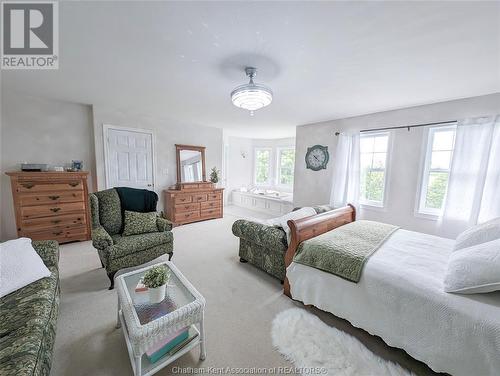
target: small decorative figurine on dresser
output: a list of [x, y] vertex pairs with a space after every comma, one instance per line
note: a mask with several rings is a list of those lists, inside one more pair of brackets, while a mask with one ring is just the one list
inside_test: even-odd
[[223, 214], [223, 188], [216, 188], [213, 181], [206, 181], [205, 158], [205, 147], [200, 146], [176, 145], [177, 165], [177, 183], [175, 189], [169, 189], [164, 191], [165, 199], [165, 211], [167, 219], [178, 225], [209, 219], [222, 218]]
[[79, 160], [72, 160], [71, 167], [70, 171], [81, 171], [83, 168], [83, 161]]

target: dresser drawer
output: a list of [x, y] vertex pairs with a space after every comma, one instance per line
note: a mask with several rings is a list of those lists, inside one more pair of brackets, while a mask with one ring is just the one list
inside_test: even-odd
[[72, 214], [62, 215], [55, 217], [51, 217], [39, 218], [23, 220], [22, 225], [23, 229], [30, 232], [35, 231], [48, 230], [53, 229], [57, 227], [66, 228], [84, 225], [86, 225], [86, 216], [83, 212], [79, 214]]
[[220, 200], [218, 201], [213, 201], [201, 202], [200, 204], [202, 209], [219, 208], [221, 206], [221, 202]]
[[194, 202], [192, 200], [192, 196], [190, 195], [178, 195], [174, 196], [174, 201], [176, 205], [181, 204]]
[[175, 213], [174, 216], [174, 222], [182, 222], [187, 220], [191, 220], [200, 218], [200, 212], [198, 209], [197, 211], [185, 212], [179, 213]]
[[220, 217], [222, 214], [221, 208], [214, 208], [212, 209], [205, 209], [201, 210], [201, 217], [205, 218], [208, 217]]
[[193, 202], [198, 202], [207, 201], [207, 194], [193, 194], [192, 196]]
[[84, 189], [82, 181], [75, 180], [62, 183], [63, 182], [51, 183], [52, 182], [19, 181], [16, 188], [17, 192], [21, 193], [34, 192], [46, 192], [69, 191], [80, 191]]
[[222, 196], [223, 195], [219, 192], [214, 192], [216, 193], [209, 193], [208, 196], [208, 200], [211, 201], [221, 200]]
[[60, 192], [54, 192], [48, 193], [42, 192], [35, 194], [20, 194], [19, 199], [21, 206], [30, 206], [44, 204], [55, 204], [73, 202], [80, 202], [84, 201], [83, 191], [62, 191]]
[[42, 217], [55, 216], [60, 216], [61, 214], [78, 213], [83, 213], [86, 208], [84, 202], [77, 202], [75, 203], [66, 203], [60, 204], [50, 205], [28, 206], [20, 208], [21, 214], [22, 219], [38, 218]]
[[201, 189], [200, 188], [199, 184], [196, 184], [191, 183], [187, 184], [181, 184], [181, 189], [187, 191], [195, 191], [199, 189]]
[[179, 205], [175, 205], [175, 212], [177, 213], [181, 212], [198, 211], [200, 208], [200, 204], [198, 203], [187, 203], [189, 204]]
[[59, 242], [66, 242], [74, 240], [86, 240], [88, 236], [86, 226], [81, 226], [68, 229], [56, 229], [41, 231], [25, 231], [25, 236], [29, 237], [33, 240], [55, 240]]

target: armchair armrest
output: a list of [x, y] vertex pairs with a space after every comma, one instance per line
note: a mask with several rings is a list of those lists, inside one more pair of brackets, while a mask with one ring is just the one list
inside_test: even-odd
[[111, 237], [107, 232], [102, 226], [99, 226], [92, 229], [92, 243], [94, 247], [98, 249], [103, 250], [113, 245], [114, 243]]
[[280, 228], [259, 223], [246, 220], [236, 220], [231, 228], [234, 235], [256, 244], [269, 248], [275, 248], [282, 249], [284, 252], [287, 248], [287, 238], [284, 230]]
[[56, 266], [58, 265], [59, 257], [59, 245], [57, 241], [53, 240], [45, 240], [43, 241], [33, 241], [32, 244], [33, 247], [37, 253], [41, 258], [47, 267]]
[[158, 231], [162, 232], [167, 231], [171, 231], [173, 227], [173, 223], [170, 221], [166, 219], [161, 217], [157, 217], [156, 223], [158, 230]]

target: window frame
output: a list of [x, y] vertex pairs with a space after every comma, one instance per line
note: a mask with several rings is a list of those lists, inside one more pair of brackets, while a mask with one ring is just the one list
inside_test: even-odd
[[381, 210], [385, 209], [387, 201], [389, 188], [388, 186], [390, 171], [390, 163], [392, 151], [392, 139], [393, 139], [391, 131], [374, 131], [372, 132], [364, 132], [360, 134], [360, 142], [359, 151], [360, 165], [361, 163], [361, 139], [364, 137], [374, 137], [382, 135], [386, 135], [388, 138], [387, 144], [385, 165], [384, 174], [384, 188], [382, 200], [381, 202], [372, 200], [364, 200], [361, 196], [361, 165], [359, 171], [359, 177], [360, 181], [359, 188], [360, 192], [359, 197], [359, 204], [363, 207], [370, 209]]
[[[287, 190], [293, 189], [294, 181], [289, 185], [285, 184], [281, 184], [281, 155], [282, 151], [286, 151], [290, 150], [293, 151], [294, 155], [294, 162], [296, 156], [295, 147], [293, 146], [280, 146], [276, 148], [276, 182], [275, 186], [278, 188], [289, 189]], [[294, 174], [295, 162], [294, 165], [292, 172], [293, 176], [293, 181], [295, 177]]]
[[[270, 147], [255, 147], [254, 149], [253, 166], [253, 181], [255, 186], [271, 186], [272, 184], [272, 175], [271, 177], [272, 169], [272, 163], [273, 155], [272, 148]], [[266, 182], [261, 183], [257, 182], [256, 177], [257, 179], [257, 152], [260, 151], [268, 151], [269, 153], [268, 173], [268, 178]]]
[[[456, 138], [456, 133], [457, 123], [440, 125], [440, 124], [427, 128], [423, 138], [421, 165], [419, 179], [419, 186], [417, 192], [417, 196], [415, 208], [415, 216], [430, 219], [437, 219], [443, 214], [443, 208], [440, 209], [426, 208], [425, 204], [427, 197], [429, 178], [431, 172], [448, 172], [448, 182], [449, 183]], [[453, 140], [453, 144], [451, 152], [451, 158], [449, 167], [447, 170], [443, 169], [431, 169], [434, 136], [436, 132], [452, 130], [455, 132]], [[448, 184], [444, 198], [444, 203], [446, 199]]]

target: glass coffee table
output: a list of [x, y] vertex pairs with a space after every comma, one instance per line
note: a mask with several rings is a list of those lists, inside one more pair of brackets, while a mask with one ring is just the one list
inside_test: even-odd
[[[128, 350], [131, 363], [135, 376], [147, 376], [155, 373], [191, 350], [196, 346], [200, 346], [200, 359], [204, 360], [206, 356], [204, 329], [204, 313], [205, 301], [203, 297], [171, 262], [163, 262], [155, 265], [164, 265], [170, 270], [171, 274], [166, 290], [165, 298], [162, 302], [155, 304], [149, 303], [149, 292], [135, 292], [137, 284], [151, 266], [129, 272], [116, 278], [116, 288], [118, 296], [118, 318], [117, 327], [122, 327]], [[188, 338], [153, 363], [146, 353], [167, 338], [185, 329], [189, 327]]]

